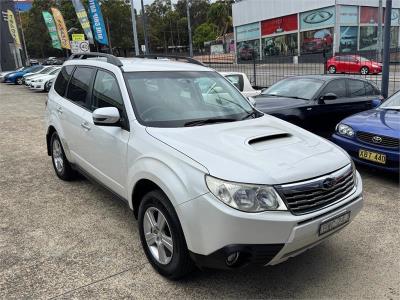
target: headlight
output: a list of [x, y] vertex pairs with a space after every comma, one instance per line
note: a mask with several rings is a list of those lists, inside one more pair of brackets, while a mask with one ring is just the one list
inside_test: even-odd
[[270, 210], [287, 210], [286, 206], [273, 187], [264, 185], [256, 185], [237, 183], [226, 181], [207, 175], [206, 176], [206, 184], [211, 193], [221, 201], [230, 206], [236, 209], [247, 212], [258, 212]]
[[354, 132], [352, 128], [350, 126], [343, 124], [338, 124], [336, 128], [336, 130], [339, 134], [347, 136], [352, 137], [354, 136]]

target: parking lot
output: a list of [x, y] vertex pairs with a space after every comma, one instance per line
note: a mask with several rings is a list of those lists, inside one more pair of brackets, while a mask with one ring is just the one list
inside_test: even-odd
[[155, 272], [147, 261], [140, 244], [136, 220], [127, 206], [113, 197], [109, 192], [85, 179], [65, 183], [55, 176], [51, 162], [46, 152], [43, 117], [46, 93], [31, 92], [22, 86], [0, 84], [0, 243], [0, 299], [46, 298], [63, 298], [171, 298], [342, 298], [400, 299], [400, 193], [398, 177], [360, 168], [364, 185], [365, 208], [347, 228], [318, 246], [282, 264], [265, 268], [247, 268], [234, 271], [212, 271], [196, 272], [187, 279], [176, 282], [167, 281]]

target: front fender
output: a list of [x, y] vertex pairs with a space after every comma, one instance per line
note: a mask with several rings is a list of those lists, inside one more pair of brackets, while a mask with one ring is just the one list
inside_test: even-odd
[[[135, 162], [129, 169], [127, 178], [129, 178], [128, 189], [132, 193], [137, 182], [142, 179], [147, 179], [158, 185], [167, 196], [174, 207], [208, 192], [207, 188], [205, 184], [204, 175], [209, 172], [202, 166], [196, 166], [184, 160], [179, 160], [173, 157], [169, 158], [163, 157], [162, 159], [155, 156], [147, 155], [139, 158]], [[129, 201], [130, 208], [133, 209], [133, 203], [132, 194], [127, 197]]]

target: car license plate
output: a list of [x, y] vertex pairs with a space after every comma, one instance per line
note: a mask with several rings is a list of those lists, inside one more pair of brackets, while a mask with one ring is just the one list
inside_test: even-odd
[[350, 218], [350, 212], [347, 212], [342, 214], [320, 224], [319, 231], [319, 235], [322, 235], [331, 231], [349, 222]]
[[386, 162], [386, 155], [384, 154], [373, 152], [361, 149], [359, 151], [359, 158], [375, 162], [382, 164], [385, 164]]

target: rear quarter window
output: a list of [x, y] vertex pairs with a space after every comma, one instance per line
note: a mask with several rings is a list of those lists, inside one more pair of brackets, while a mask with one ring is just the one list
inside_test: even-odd
[[55, 91], [61, 96], [64, 96], [65, 94], [66, 89], [72, 73], [74, 66], [66, 66], [62, 68], [55, 82], [54, 87]]

